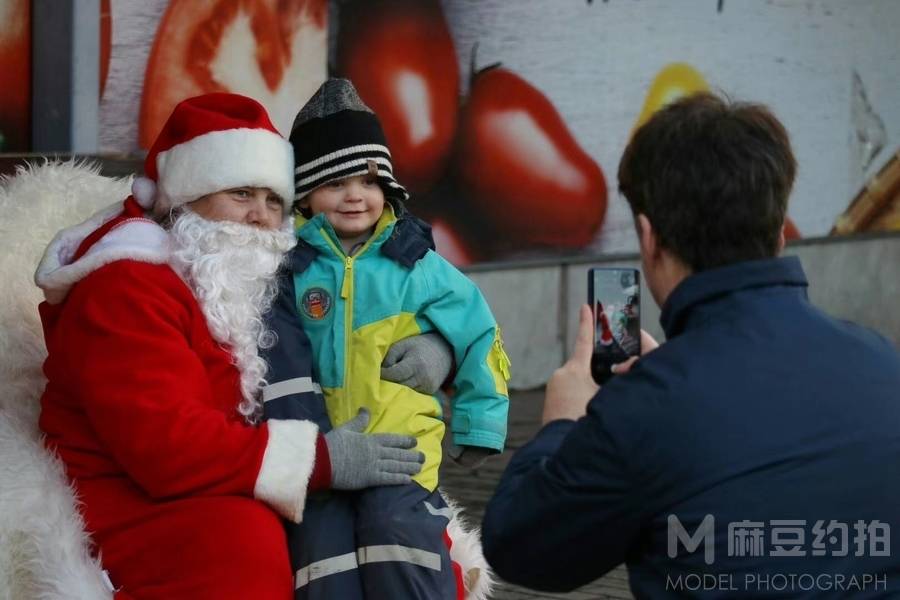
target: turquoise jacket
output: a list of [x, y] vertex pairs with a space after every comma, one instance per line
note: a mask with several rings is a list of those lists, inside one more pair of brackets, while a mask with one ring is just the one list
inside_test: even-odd
[[475, 284], [431, 249], [409, 268], [384, 255], [379, 249], [393, 232], [397, 220], [388, 204], [372, 236], [353, 256], [347, 256], [330, 224], [321, 214], [309, 220], [297, 216], [297, 236], [318, 252], [307, 268], [293, 276], [297, 307], [311, 343], [316, 375], [324, 393], [331, 422], [335, 427], [351, 419], [364, 406], [372, 412], [368, 431], [414, 434], [427, 459], [421, 473], [413, 479], [431, 491], [437, 486], [445, 424], [438, 399], [380, 378], [380, 365], [391, 344], [415, 334], [437, 331], [452, 345], [456, 366], [450, 424], [454, 444], [502, 451], [507, 433], [509, 361], [503, 349], [499, 329], [486, 301]]

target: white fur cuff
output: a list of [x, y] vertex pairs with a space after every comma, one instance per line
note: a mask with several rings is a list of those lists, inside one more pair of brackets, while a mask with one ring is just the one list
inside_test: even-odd
[[269, 438], [258, 477], [254, 489], [254, 496], [268, 504], [286, 518], [296, 523], [301, 521], [309, 482], [316, 459], [316, 442], [318, 434], [318, 427], [310, 421], [292, 420], [268, 420], [267, 425], [269, 432]]

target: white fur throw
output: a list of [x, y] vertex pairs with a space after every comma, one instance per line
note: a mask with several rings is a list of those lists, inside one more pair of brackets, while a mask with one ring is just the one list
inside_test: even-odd
[[90, 557], [82, 521], [76, 509], [74, 495], [66, 483], [61, 464], [44, 449], [38, 430], [39, 399], [45, 384], [41, 368], [46, 353], [37, 308], [42, 298], [31, 277], [47, 243], [60, 228], [82, 221], [100, 208], [128, 196], [130, 181], [100, 177], [97, 168], [73, 163], [48, 163], [19, 169], [16, 175], [0, 182], [0, 332], [0, 457], [0, 581], [0, 598], [69, 599], [107, 599], [112, 597], [98, 563]]

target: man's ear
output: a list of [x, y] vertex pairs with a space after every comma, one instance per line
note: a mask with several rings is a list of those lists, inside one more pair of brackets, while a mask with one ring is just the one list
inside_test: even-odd
[[786, 243], [785, 232], [785, 225], [783, 225], [779, 233], [779, 238], [778, 236], [777, 244], [776, 255], [780, 255], [784, 248]]
[[648, 218], [642, 213], [637, 215], [637, 224], [639, 243], [641, 254], [648, 258], [655, 258], [659, 252], [659, 246], [656, 233]]

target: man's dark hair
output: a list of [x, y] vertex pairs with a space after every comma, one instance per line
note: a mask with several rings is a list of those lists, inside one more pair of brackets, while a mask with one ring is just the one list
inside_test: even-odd
[[645, 214], [655, 230], [661, 246], [675, 255], [695, 272], [741, 261], [775, 256], [778, 251], [778, 240], [796, 171], [796, 163], [786, 129], [764, 105], [726, 101], [709, 93], [700, 93], [679, 100], [662, 109], [636, 131], [621, 159], [618, 172], [619, 190], [627, 199], [634, 215]]

